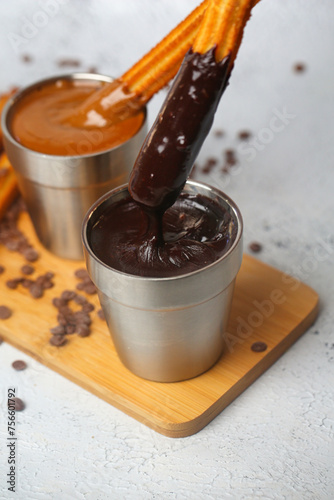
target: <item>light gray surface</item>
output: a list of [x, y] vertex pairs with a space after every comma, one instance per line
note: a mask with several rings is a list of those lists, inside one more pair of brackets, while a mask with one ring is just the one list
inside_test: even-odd
[[[221, 176], [218, 165], [213, 175], [196, 177], [221, 188], [237, 202], [243, 214], [245, 226], [245, 245], [255, 240], [264, 244], [258, 258], [303, 280], [320, 294], [321, 310], [318, 320], [282, 358], [202, 431], [188, 438], [174, 439], [161, 436], [6, 344], [0, 346], [1, 415], [0, 424], [0, 498], [17, 498], [21, 500], [114, 499], [301, 499], [320, 500], [333, 498], [333, 424], [334, 296], [333, 273], [334, 240], [333, 107], [334, 68], [332, 60], [334, 6], [332, 0], [263, 0], [256, 8], [249, 24], [229, 87], [222, 99], [213, 129], [202, 150], [198, 163], [203, 165], [208, 157], [221, 158], [224, 148], [236, 148], [239, 162], [229, 175]], [[56, 63], [61, 58], [79, 58], [83, 70], [94, 66], [101, 72], [118, 76], [130, 66], [197, 4], [189, 0], [151, 0], [31, 1], [15, 1], [0, 3], [0, 89], [6, 90], [11, 85], [25, 85], [43, 77], [63, 72]], [[6, 442], [7, 432], [4, 407], [7, 387], [15, 385], [28, 407], [18, 415], [18, 483], [16, 495], [6, 492]], [[258, 141], [253, 153], [241, 149], [235, 134], [247, 128]], [[31, 31], [29, 39], [21, 40], [16, 53], [12, 34], [21, 36], [27, 19], [45, 25]], [[162, 91], [150, 104], [150, 121], [154, 118], [164, 96]], [[29, 366], [25, 372], [15, 372], [10, 365], [15, 359], [25, 359]], [[297, 75], [292, 69], [296, 62], [306, 62], [307, 71]], [[278, 132], [274, 116], [285, 111], [284, 125]], [[47, 4], [56, 6], [52, 15], [38, 17]], [[29, 53], [33, 62], [24, 64], [19, 57]], [[220, 140], [213, 133], [224, 128], [225, 136]], [[271, 134], [267, 129], [276, 125], [276, 131]]]

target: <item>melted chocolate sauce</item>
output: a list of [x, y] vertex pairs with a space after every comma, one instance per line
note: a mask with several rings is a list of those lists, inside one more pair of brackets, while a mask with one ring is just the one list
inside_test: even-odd
[[229, 249], [237, 230], [230, 214], [215, 202], [204, 196], [181, 193], [196, 157], [211, 127], [217, 106], [228, 81], [229, 57], [220, 62], [215, 62], [215, 49], [203, 54], [188, 52], [162, 108], [142, 147], [135, 164], [129, 182], [129, 197], [109, 207], [95, 224], [91, 233], [91, 247], [98, 258], [111, 267], [130, 274], [152, 277], [170, 277], [189, 273], [206, 266], [220, 258]]
[[230, 247], [235, 237], [237, 229], [229, 212], [214, 201], [202, 195], [193, 195], [183, 192], [178, 198], [174, 205], [167, 210], [162, 217], [155, 217], [155, 212], [145, 208], [137, 203], [129, 196], [106, 209], [97, 221], [91, 231], [90, 246], [97, 257], [111, 267], [120, 271], [135, 275], [154, 277], [168, 277], [189, 273], [205, 266], [220, 258]]
[[134, 166], [129, 183], [129, 191], [134, 200], [147, 206], [161, 210], [165, 209], [173, 204], [181, 191], [204, 141], [212, 125], [215, 112], [222, 94], [227, 85], [230, 58], [226, 57], [222, 62], [216, 62], [214, 48], [204, 54], [194, 53], [190, 50], [186, 55], [167, 97], [145, 141]]

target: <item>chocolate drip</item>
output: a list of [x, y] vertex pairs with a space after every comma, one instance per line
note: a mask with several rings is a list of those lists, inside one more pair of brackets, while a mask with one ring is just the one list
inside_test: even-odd
[[129, 183], [129, 191], [134, 200], [144, 205], [164, 211], [174, 203], [183, 188], [194, 162], [211, 127], [216, 109], [222, 94], [228, 83], [230, 56], [225, 57], [223, 61], [215, 62], [215, 47], [204, 54], [194, 53], [190, 50], [186, 55], [169, 93], [145, 141], [134, 166]]

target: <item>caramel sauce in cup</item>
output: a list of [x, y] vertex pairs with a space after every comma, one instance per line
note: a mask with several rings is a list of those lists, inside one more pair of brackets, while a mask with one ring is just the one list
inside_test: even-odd
[[123, 120], [115, 122], [92, 112], [86, 121], [82, 126], [75, 126], [69, 117], [85, 100], [104, 87], [108, 83], [95, 80], [73, 80], [61, 78], [54, 81], [45, 82], [33, 89], [27, 94], [22, 96], [16, 104], [10, 125], [11, 132], [15, 140], [22, 145], [31, 150], [50, 155], [65, 156], [72, 156], [85, 155], [104, 151], [115, 147], [125, 142], [137, 133], [143, 123], [145, 116], [142, 110]]

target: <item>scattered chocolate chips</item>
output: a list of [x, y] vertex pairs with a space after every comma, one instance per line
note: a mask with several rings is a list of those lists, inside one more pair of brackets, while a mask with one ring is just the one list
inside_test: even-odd
[[251, 132], [247, 131], [248, 130], [243, 130], [238, 133], [238, 138], [243, 141], [246, 140], [248, 140], [251, 136], [252, 135]]
[[22, 274], [26, 275], [30, 275], [34, 273], [35, 270], [34, 267], [28, 264], [21, 266], [21, 270]]
[[27, 365], [25, 361], [21, 360], [17, 360], [12, 363], [12, 366], [15, 370], [20, 371], [25, 370], [27, 367]]
[[1, 265], [0, 266], [0, 274], [4, 273], [5, 269], [5, 267]]
[[262, 245], [260, 243], [256, 242], [253, 242], [249, 244], [249, 249], [254, 253], [259, 253], [262, 249]]
[[255, 352], [262, 352], [266, 350], [267, 349], [267, 345], [266, 343], [261, 341], [256, 341], [258, 342], [254, 342], [251, 346], [251, 350]]
[[[36, 299], [41, 298], [44, 294], [45, 289], [53, 288], [54, 284], [52, 280], [54, 273], [52, 272], [48, 272], [44, 274], [37, 277], [35, 281], [29, 278], [19, 277], [11, 279], [6, 282], [7, 287], [14, 290], [21, 284], [25, 288], [29, 290], [31, 296]], [[22, 266], [31, 269], [32, 266]]]
[[75, 277], [82, 281], [76, 285], [77, 290], [84, 291], [86, 294], [91, 295], [97, 293], [97, 290], [93, 282], [92, 282], [86, 269], [82, 268], [78, 269], [74, 272]]
[[17, 224], [20, 213], [25, 210], [25, 206], [21, 196], [16, 200], [15, 200], [6, 212], [0, 223], [0, 244], [3, 244], [9, 251], [13, 251], [21, 253], [25, 257], [27, 261], [32, 262], [38, 259], [39, 256], [37, 251], [32, 246], [24, 234], [19, 229]]
[[[51, 336], [50, 343], [55, 346], [59, 346], [64, 345], [67, 341], [66, 336], [76, 334], [81, 337], [85, 337], [91, 334], [90, 327], [92, 320], [89, 314], [96, 308], [85, 297], [72, 290], [64, 290], [60, 295], [62, 296], [53, 298], [52, 303], [54, 307], [58, 310], [57, 318], [58, 324], [50, 329]], [[81, 271], [76, 273], [84, 279], [87, 279], [87, 274], [80, 270]], [[75, 311], [70, 306], [71, 301], [81, 308]]]
[[207, 159], [202, 169], [202, 173], [206, 174], [210, 174], [214, 167], [217, 165], [218, 161], [216, 158], [211, 157]]
[[13, 403], [14, 405], [14, 410], [16, 411], [20, 411], [24, 410], [25, 406], [25, 404], [20, 398], [16, 397], [9, 399], [8, 400], [8, 407], [12, 406]]
[[306, 71], [306, 65], [303, 63], [296, 63], [293, 68], [295, 73], [301, 73]]
[[8, 307], [4, 305], [0, 305], [0, 320], [5, 320], [11, 317], [12, 313], [12, 310]]

